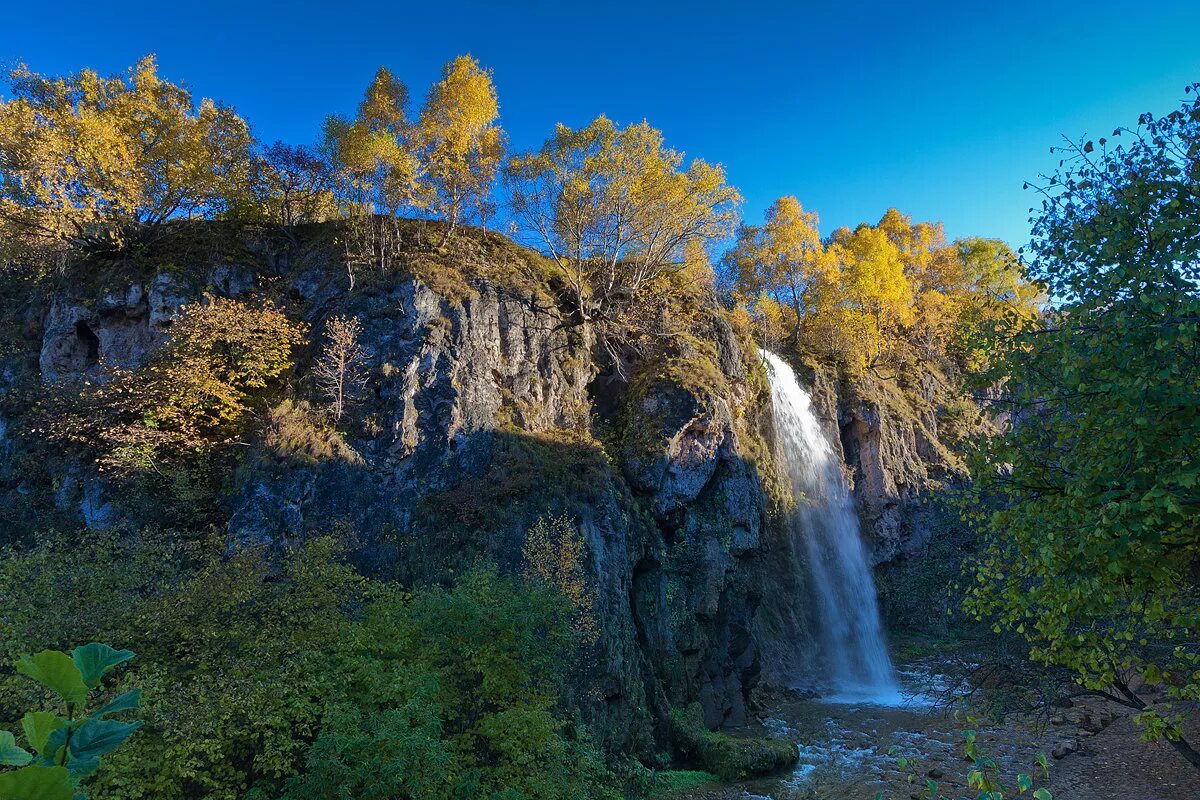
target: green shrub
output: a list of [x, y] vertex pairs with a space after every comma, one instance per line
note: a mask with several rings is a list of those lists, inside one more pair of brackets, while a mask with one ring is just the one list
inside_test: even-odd
[[[29, 550], [0, 550], [0, 592], [7, 600], [0, 622], [0, 658], [12, 659], [21, 651], [92, 638], [126, 642], [140, 653], [137, 667], [121, 677], [114, 689], [128, 692], [133, 681], [144, 691], [143, 729], [92, 778], [95, 795], [112, 800], [206, 798], [423, 798], [493, 797], [538, 799], [617, 798], [612, 777], [583, 728], [568, 721], [566, 676], [579, 637], [571, 627], [573, 608], [558, 590], [500, 576], [494, 568], [470, 569], [451, 589], [423, 588], [410, 594], [391, 584], [367, 580], [342, 563], [332, 539], [316, 540], [277, 563], [254, 551], [228, 555], [221, 542], [146, 531], [134, 537], [89, 533], [46, 537]], [[0, 727], [10, 727], [42, 696], [26, 680], [4, 674], [0, 679]]]
[[308, 750], [305, 773], [287, 783], [288, 800], [354, 798], [542, 798], [546, 800], [619, 797], [596, 749], [577, 727], [562, 721], [564, 681], [577, 638], [571, 627], [572, 609], [560, 593], [543, 586], [529, 586], [498, 575], [493, 568], [474, 568], [463, 575], [452, 589], [429, 588], [412, 595], [390, 594], [371, 605], [355, 635], [360, 654], [350, 670], [350, 685], [344, 703], [332, 709], [320, 736]]
[[[13, 658], [15, 648], [60, 647], [71, 640], [94, 638], [125, 642], [140, 652], [139, 665], [118, 683], [133, 680], [144, 690], [142, 733], [111, 758], [111, 767], [95, 777], [95, 793], [106, 798], [241, 798], [247, 789], [291, 775], [322, 720], [327, 696], [339, 692], [338, 656], [348, 648], [346, 606], [362, 598], [368, 587], [348, 568], [336, 561], [330, 542], [320, 541], [299, 551], [278, 569], [249, 551], [224, 560], [221, 541], [189, 541], [146, 532], [134, 542], [96, 534], [49, 538], [28, 552], [6, 551], [0, 559], [0, 594], [10, 599], [0, 620], [0, 657]], [[11, 721], [34, 700], [27, 687], [6, 676], [0, 679], [0, 723]]]

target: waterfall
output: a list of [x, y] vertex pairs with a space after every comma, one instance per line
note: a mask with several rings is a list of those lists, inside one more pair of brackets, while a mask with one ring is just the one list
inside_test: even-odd
[[891, 701], [899, 694], [879, 615], [875, 588], [861, 537], [857, 515], [841, 469], [841, 462], [822, 430], [809, 397], [785, 361], [766, 351], [760, 351], [767, 367], [778, 450], [798, 501], [791, 522], [793, 535], [802, 540], [820, 623], [821, 655], [835, 689], [845, 699]]

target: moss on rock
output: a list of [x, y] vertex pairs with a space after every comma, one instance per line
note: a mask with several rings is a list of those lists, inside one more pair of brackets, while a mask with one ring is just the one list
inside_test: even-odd
[[693, 703], [685, 710], [675, 710], [672, 714], [672, 733], [676, 745], [683, 755], [724, 780], [735, 780], [770, 774], [795, 764], [799, 757], [799, 751], [794, 743], [778, 739], [738, 736], [706, 729], [702, 720], [702, 710], [699, 703]]

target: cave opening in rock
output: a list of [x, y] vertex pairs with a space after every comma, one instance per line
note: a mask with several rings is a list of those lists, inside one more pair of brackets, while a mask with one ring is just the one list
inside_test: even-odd
[[79, 351], [85, 355], [84, 360], [86, 367], [99, 362], [99, 349], [100, 341], [98, 337], [84, 321], [78, 321], [75, 325], [75, 331], [79, 346]]

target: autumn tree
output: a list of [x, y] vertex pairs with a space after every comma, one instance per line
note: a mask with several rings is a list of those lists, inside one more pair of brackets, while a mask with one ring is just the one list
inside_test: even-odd
[[197, 104], [189, 90], [160, 78], [153, 55], [140, 60], [125, 76], [102, 77], [90, 69], [62, 78], [45, 77], [20, 66], [8, 74], [12, 97], [0, 103], [0, 220], [17, 235], [90, 247], [117, 248], [172, 218], [202, 216], [222, 211], [247, 184], [251, 138], [247, 126], [233, 110], [206, 99]]
[[118, 473], [157, 470], [162, 462], [203, 451], [232, 440], [240, 431], [250, 411], [253, 397], [281, 376], [292, 364], [291, 354], [303, 330], [268, 302], [257, 305], [211, 296], [203, 302], [185, 306], [171, 326], [169, 339], [144, 367], [135, 370], [112, 368], [99, 380], [56, 386], [47, 392], [34, 428], [53, 440], [92, 451], [100, 468]]
[[662, 278], [686, 274], [691, 263], [687, 257], [733, 231], [740, 194], [726, 183], [723, 167], [694, 159], [685, 169], [683, 154], [665, 147], [662, 134], [645, 122], [620, 127], [602, 115], [578, 131], [561, 124], [538, 152], [515, 156], [506, 167], [514, 216], [524, 231], [546, 251], [571, 293], [579, 323], [604, 328], [621, 325], [635, 307], [668, 289]]
[[937, 252], [929, 270], [920, 284], [917, 305], [917, 335], [924, 335], [927, 351], [937, 350], [948, 355], [959, 372], [966, 374], [985, 374], [987, 369], [989, 341], [1021, 329], [1038, 319], [1046, 302], [1043, 286], [1029, 275], [1028, 268], [1007, 244], [997, 239], [967, 237]]
[[[1006, 433], [980, 443], [969, 515], [987, 541], [966, 600], [969, 612], [1025, 637], [1035, 660], [1067, 669], [1081, 687], [1134, 709], [1146, 736], [1165, 739], [1187, 762], [1200, 769], [1200, 754], [1183, 738], [1185, 720], [1200, 699], [1200, 479], [1200, 276], [1200, 100], [1192, 100], [1162, 118], [1143, 114], [1136, 129], [1118, 129], [1112, 140], [1086, 141], [1066, 149], [1063, 168], [1042, 182], [1043, 205], [1033, 220], [1032, 267], [1057, 304], [1046, 315], [989, 342], [990, 379], [1008, 388], [1003, 403], [1016, 410], [1017, 422]], [[1140, 686], [1165, 689], [1152, 699]]]
[[334, 197], [334, 181], [329, 164], [317, 151], [309, 147], [291, 145], [278, 141], [263, 151], [256, 161], [256, 193], [268, 219], [287, 228], [306, 223], [317, 222], [336, 217], [337, 209]]
[[881, 226], [861, 225], [853, 231], [842, 229], [834, 233], [832, 250], [841, 274], [839, 305], [863, 332], [862, 343], [869, 361], [884, 346], [888, 337], [897, 333], [899, 326], [912, 320], [913, 289], [906, 268], [906, 255], [898, 241]]
[[428, 208], [449, 223], [440, 244], [444, 247], [460, 220], [473, 214], [483, 216], [487, 213], [490, 193], [500, 166], [503, 150], [503, 133], [496, 123], [500, 111], [490, 71], [483, 69], [471, 56], [459, 56], [445, 66], [442, 77], [432, 88], [418, 120], [416, 136], [419, 143]]
[[765, 325], [783, 316], [783, 306], [790, 310], [790, 333], [794, 336], [798, 330], [801, 318], [815, 306], [818, 282], [828, 279], [828, 258], [819, 233], [817, 213], [805, 211], [796, 197], [787, 196], [778, 199], [768, 208], [764, 224], [760, 226], [744, 225], [739, 228], [736, 244], [724, 257], [724, 265], [733, 282], [734, 289], [740, 296], [758, 309]]
[[379, 67], [352, 120], [334, 116], [326, 120], [324, 133], [326, 153], [334, 169], [342, 199], [352, 207], [392, 216], [404, 208], [419, 204], [420, 188], [420, 166], [413, 140], [412, 126], [407, 116], [408, 92], [406, 86], [387, 69]]
[[348, 408], [360, 399], [367, 382], [366, 355], [360, 343], [362, 325], [355, 317], [335, 316], [329, 318], [325, 325], [324, 341], [321, 355], [314, 368], [314, 376], [318, 390], [323, 394], [328, 404], [330, 413], [334, 420], [340, 422]]
[[595, 643], [600, 633], [593, 611], [594, 590], [588, 580], [586, 543], [577, 528], [566, 515], [540, 518], [528, 531], [522, 548], [523, 572], [527, 581], [539, 582], [560, 592], [574, 609], [573, 626], [585, 643]]

